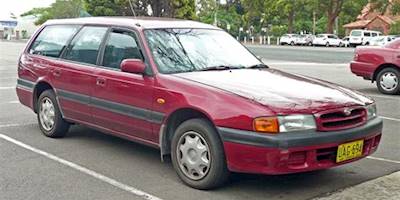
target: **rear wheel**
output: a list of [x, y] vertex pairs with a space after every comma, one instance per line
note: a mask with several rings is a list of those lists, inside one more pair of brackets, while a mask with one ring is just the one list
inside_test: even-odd
[[179, 177], [185, 184], [197, 189], [211, 189], [221, 185], [229, 178], [229, 173], [226, 164], [225, 156], [222, 143], [215, 129], [211, 123], [204, 119], [192, 119], [182, 123], [176, 130], [171, 143], [171, 153], [173, 166]]
[[296, 45], [295, 44], [293, 41], [289, 44], [292, 46]]
[[37, 107], [38, 108], [37, 112], [37, 116], [40, 128], [45, 136], [54, 138], [61, 137], [65, 136], [69, 128], [69, 124], [63, 119], [59, 108], [56, 99], [54, 92], [51, 90], [45, 90], [39, 97]]
[[327, 42], [325, 46], [328, 47], [330, 46], [329, 42]]
[[378, 89], [381, 93], [388, 94], [399, 94], [400, 92], [400, 71], [394, 68], [384, 68], [377, 76], [376, 81]]

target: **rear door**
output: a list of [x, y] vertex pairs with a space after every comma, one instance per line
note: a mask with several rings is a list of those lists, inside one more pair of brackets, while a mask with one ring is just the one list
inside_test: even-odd
[[93, 123], [91, 115], [90, 100], [90, 96], [93, 92], [94, 88], [93, 87], [96, 81], [96, 77], [94, 73], [95, 70], [101, 43], [105, 36], [108, 29], [107, 27], [85, 26], [79, 32], [72, 40], [63, 53], [62, 58], [57, 62], [58, 67], [52, 72], [53, 82], [57, 89], [57, 94], [60, 100], [60, 103], [63, 109], [64, 116], [67, 118], [82, 122]]
[[[153, 86], [154, 80], [152, 76], [147, 75], [127, 73], [120, 70], [120, 65], [123, 60], [129, 58], [142, 60], [146, 63], [143, 56], [138, 38], [137, 33], [131, 30], [119, 28], [113, 28], [108, 35], [104, 45], [103, 53], [102, 66], [97, 70], [96, 75], [97, 82], [94, 87], [95, 89], [92, 100], [93, 110], [93, 116], [96, 124], [103, 127], [114, 131], [122, 135], [129, 137], [134, 137], [140, 139], [150, 140], [157, 142], [158, 138], [152, 134], [152, 123], [160, 123], [160, 115], [154, 116], [155, 113], [152, 112]], [[150, 65], [146, 64], [148, 69]]]

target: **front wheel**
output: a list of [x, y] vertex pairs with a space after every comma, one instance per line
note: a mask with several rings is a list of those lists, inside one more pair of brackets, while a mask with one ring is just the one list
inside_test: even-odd
[[225, 156], [222, 143], [213, 125], [208, 121], [204, 119], [192, 119], [182, 123], [176, 130], [171, 143], [171, 159], [175, 170], [182, 181], [186, 184], [197, 189], [210, 189], [215, 188], [223, 184], [229, 178], [229, 173], [226, 164]]
[[330, 46], [329, 42], [327, 42], [325, 46], [328, 47]]
[[384, 68], [377, 76], [377, 77], [376, 81], [378, 89], [381, 93], [388, 94], [399, 94], [400, 92], [400, 71], [394, 68]]
[[40, 128], [44, 135], [48, 137], [56, 138], [65, 136], [69, 128], [69, 123], [65, 121], [62, 117], [60, 110], [58, 106], [54, 92], [51, 90], [45, 90], [39, 97], [37, 107], [38, 108], [37, 112], [37, 116]]

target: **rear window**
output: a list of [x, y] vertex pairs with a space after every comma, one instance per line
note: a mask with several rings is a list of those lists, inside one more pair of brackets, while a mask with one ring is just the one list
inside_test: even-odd
[[360, 37], [362, 34], [362, 32], [360, 31], [352, 31], [351, 34], [351, 36]]
[[99, 50], [101, 44], [106, 33], [109, 28], [103, 27], [84, 27], [76, 36], [71, 43], [68, 48], [64, 56], [64, 59], [70, 60], [78, 62], [92, 64], [96, 64]]
[[30, 47], [29, 52], [31, 54], [41, 55], [51, 57], [59, 57], [63, 49], [64, 49], [68, 42], [78, 30], [81, 27], [73, 25], [51, 25], [53, 26], [48, 26], [43, 29]]

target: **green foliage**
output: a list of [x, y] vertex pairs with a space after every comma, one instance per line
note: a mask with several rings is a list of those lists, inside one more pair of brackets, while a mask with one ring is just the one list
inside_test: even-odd
[[38, 20], [34, 22], [37, 25], [43, 24], [45, 22], [50, 19], [72, 18], [79, 17], [81, 16], [82, 6], [82, 1], [80, 0], [56, 0], [50, 7], [44, 8], [34, 8], [31, 10], [27, 12], [22, 14], [21, 16], [33, 15], [38, 17]]
[[397, 21], [396, 23], [391, 26], [391, 29], [389, 33], [391, 35], [400, 35], [400, 21]]
[[196, 5], [195, 4], [195, 0], [171, 0], [172, 7], [174, 11], [174, 16], [175, 18], [190, 19], [195, 19], [196, 15], [195, 14], [195, 9]]

